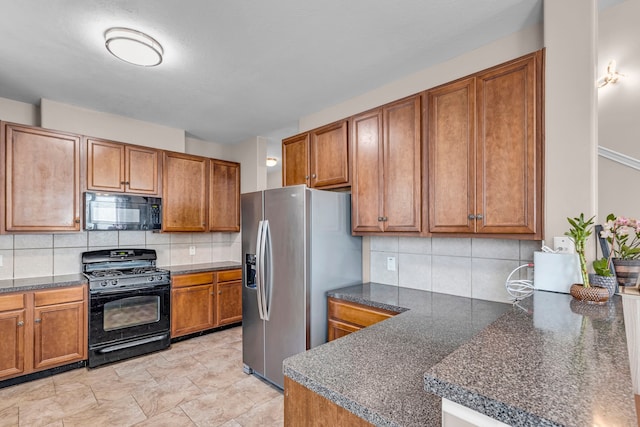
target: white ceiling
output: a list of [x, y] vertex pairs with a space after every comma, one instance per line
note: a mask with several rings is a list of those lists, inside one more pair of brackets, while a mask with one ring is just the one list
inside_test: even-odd
[[[236, 143], [257, 135], [268, 136], [284, 128], [296, 128], [298, 118], [315, 112], [480, 46], [542, 20], [542, 0], [188, 0], [0, 0], [0, 97], [36, 104], [43, 98], [183, 129], [192, 137], [220, 143]], [[156, 68], [137, 67], [118, 60], [104, 49], [104, 30], [114, 26], [134, 28], [149, 34], [164, 46], [165, 61]]]

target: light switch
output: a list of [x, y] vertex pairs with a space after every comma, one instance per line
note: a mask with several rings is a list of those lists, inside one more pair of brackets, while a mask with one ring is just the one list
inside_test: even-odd
[[396, 270], [396, 266], [395, 264], [396, 258], [394, 257], [387, 257], [387, 270], [391, 271], [395, 271]]

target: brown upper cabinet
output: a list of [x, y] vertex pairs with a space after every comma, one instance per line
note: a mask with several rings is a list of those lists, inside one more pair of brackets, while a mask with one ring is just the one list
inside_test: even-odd
[[312, 188], [338, 188], [350, 185], [349, 163], [348, 120], [342, 120], [283, 140], [282, 144], [283, 160], [283, 186], [305, 184]]
[[427, 91], [428, 124], [429, 232], [436, 233], [526, 235], [530, 238], [542, 238], [542, 123], [543, 61], [542, 50], [463, 79]]
[[164, 152], [163, 159], [164, 168], [163, 173], [163, 210], [162, 214], [163, 218], [162, 231], [186, 231], [197, 232], [208, 231], [207, 221], [208, 207], [208, 177], [209, 159], [202, 157], [173, 152]]
[[79, 231], [81, 226], [80, 214], [81, 136], [29, 126], [2, 122], [0, 141], [0, 174], [2, 198], [5, 204], [2, 225], [2, 232], [36, 232]]
[[421, 152], [421, 120], [422, 112], [420, 94], [385, 105], [374, 110], [352, 117], [350, 125], [353, 157], [352, 166], [353, 179], [352, 186], [352, 229], [355, 234], [390, 232], [411, 232], [416, 233], [421, 231]]
[[151, 195], [160, 195], [160, 190], [160, 151], [155, 149], [125, 144], [93, 138], [87, 138], [87, 190], [115, 192], [126, 192]]
[[209, 226], [209, 231], [236, 232], [240, 231], [240, 164], [226, 161], [210, 159]]

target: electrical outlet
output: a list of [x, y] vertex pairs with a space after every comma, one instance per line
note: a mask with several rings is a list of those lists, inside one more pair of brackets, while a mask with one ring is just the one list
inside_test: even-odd
[[192, 245], [193, 246], [189, 246], [189, 254], [192, 256], [196, 254], [196, 247]]
[[396, 266], [395, 264], [396, 258], [394, 257], [387, 257], [387, 270], [391, 271], [395, 271], [396, 270]]
[[575, 253], [575, 247], [573, 242], [567, 237], [553, 237], [554, 245], [554, 250], [558, 253]]

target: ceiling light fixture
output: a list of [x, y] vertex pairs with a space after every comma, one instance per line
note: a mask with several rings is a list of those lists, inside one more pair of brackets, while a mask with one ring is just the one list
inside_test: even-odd
[[267, 157], [266, 162], [266, 166], [269, 167], [273, 167], [277, 165], [278, 161], [278, 159], [274, 157]]
[[107, 50], [116, 57], [126, 62], [136, 65], [149, 67], [158, 65], [162, 62], [164, 52], [162, 46], [153, 38], [139, 31], [131, 29], [118, 27], [108, 29], [105, 33], [105, 45]]
[[619, 74], [616, 70], [616, 60], [611, 60], [607, 67], [607, 72], [605, 76], [601, 77], [598, 81], [598, 88], [603, 87], [610, 83], [614, 84], [618, 81], [620, 77], [624, 77], [624, 74]]

